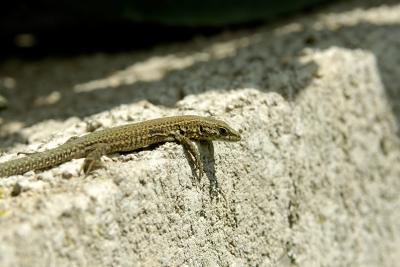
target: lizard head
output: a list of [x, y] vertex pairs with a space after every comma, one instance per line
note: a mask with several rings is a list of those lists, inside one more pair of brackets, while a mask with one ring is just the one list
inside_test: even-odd
[[211, 118], [207, 118], [200, 123], [198, 127], [198, 136], [195, 137], [200, 140], [208, 140], [210, 141], [215, 140], [228, 141], [232, 141], [232, 142], [241, 140], [241, 136], [240, 136], [239, 132], [230, 127], [228, 124], [223, 121]]

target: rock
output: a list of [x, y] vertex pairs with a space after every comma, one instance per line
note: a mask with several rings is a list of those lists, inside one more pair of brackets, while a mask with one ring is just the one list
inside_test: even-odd
[[[311, 31], [316, 43], [311, 47], [303, 42], [311, 32], [298, 32], [297, 21], [268, 30], [260, 29], [255, 34], [243, 33], [241, 38], [230, 36], [230, 41], [209, 40], [210, 44], [204, 51], [155, 57], [116, 72], [110, 77], [88, 81], [89, 87], [76, 83], [61, 93], [64, 97], [57, 107], [39, 107], [31, 113], [31, 124], [17, 132], [32, 143], [44, 142], [40, 150], [64, 142], [68, 137], [85, 133], [85, 121], [105, 127], [163, 116], [183, 114], [213, 115], [226, 121], [242, 133], [242, 141], [235, 143], [199, 143], [206, 174], [200, 182], [195, 179], [182, 147], [171, 142], [152, 149], [121, 155], [110, 155], [103, 160], [106, 167], [87, 177], [75, 176], [83, 160], [75, 160], [37, 175], [33, 173], [1, 179], [0, 228], [0, 266], [170, 266], [192, 265], [221, 266], [394, 266], [400, 259], [400, 213], [398, 209], [400, 201], [400, 148], [397, 126], [396, 94], [386, 90], [388, 78], [399, 85], [396, 66], [389, 68], [376, 51], [367, 47], [399, 45], [397, 41], [371, 39], [359, 48], [351, 48], [341, 45], [346, 35], [335, 35], [343, 20], [348, 23], [348, 16], [338, 17], [334, 24], [335, 31], [330, 32], [331, 19], [325, 24], [323, 15], [299, 20], [306, 25], [317, 25], [326, 29]], [[63, 61], [34, 66], [38, 81], [28, 80], [33, 89], [49, 91], [74, 69], [62, 70]], [[102, 56], [74, 60], [97, 61], [85, 71], [92, 72], [94, 68], [104, 75], [102, 67], [121, 66], [121, 62], [134, 61], [132, 55]], [[76, 118], [56, 135], [49, 126], [53, 123], [59, 130], [63, 125], [51, 119], [68, 117], [68, 106], [76, 107]], [[398, 6], [357, 11], [357, 16], [374, 20], [373, 12], [390, 12]], [[13, 198], [11, 194], [14, 184], [23, 184], [25, 189]], [[371, 36], [379, 36], [393, 28], [377, 28]], [[25, 120], [7, 109], [6, 119]], [[144, 69], [155, 77], [140, 76]], [[25, 146], [10, 147], [10, 154]], [[75, 92], [74, 88], [90, 88], [85, 91]], [[23, 88], [28, 81], [17, 79]], [[65, 172], [72, 174], [68, 179], [62, 178]], [[326, 48], [327, 40], [337, 41]], [[353, 44], [363, 38], [354, 36]], [[37, 75], [42, 71], [50, 76]], [[370, 15], [359, 16], [360, 11]]]

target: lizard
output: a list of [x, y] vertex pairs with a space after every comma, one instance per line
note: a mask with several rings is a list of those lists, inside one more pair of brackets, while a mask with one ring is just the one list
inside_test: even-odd
[[53, 167], [72, 159], [85, 158], [81, 169], [86, 175], [101, 164], [101, 156], [117, 152], [128, 152], [147, 147], [156, 144], [168, 142], [176, 142], [182, 145], [189, 153], [189, 159], [199, 171], [199, 177], [201, 177], [203, 170], [202, 162], [198, 150], [192, 141], [237, 141], [241, 140], [240, 134], [223, 121], [211, 117], [207, 117], [191, 115], [182, 115], [155, 119], [108, 128], [90, 133], [79, 137], [72, 137], [63, 144], [55, 148], [41, 152], [29, 153], [24, 157], [8, 161], [0, 164], [0, 177], [4, 177], [21, 174], [31, 170], [41, 170]]

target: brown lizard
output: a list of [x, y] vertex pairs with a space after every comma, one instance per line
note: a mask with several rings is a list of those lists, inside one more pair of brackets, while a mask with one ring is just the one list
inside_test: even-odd
[[233, 129], [224, 122], [213, 118], [189, 115], [179, 116], [162, 118], [136, 123], [124, 125], [93, 132], [80, 137], [72, 137], [65, 143], [56, 148], [41, 152], [34, 153], [27, 156], [2, 163], [0, 163], [0, 177], [22, 174], [31, 170], [39, 170], [49, 168], [70, 160], [80, 158], [85, 158], [82, 169], [85, 173], [89, 173], [95, 166], [99, 165], [101, 156], [116, 152], [121, 152], [132, 151], [155, 144], [167, 142], [179, 142], [189, 153], [190, 159], [199, 171], [200, 178], [204, 169], [203, 168], [199, 153], [192, 140], [197, 141], [205, 140], [210, 141], [216, 140], [229, 141], [239, 141], [241, 138], [238, 132]]

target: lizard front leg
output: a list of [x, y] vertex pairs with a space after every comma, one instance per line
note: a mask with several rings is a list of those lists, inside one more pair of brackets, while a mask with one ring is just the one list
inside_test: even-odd
[[196, 147], [192, 141], [188, 138], [178, 132], [174, 132], [173, 135], [176, 141], [183, 145], [184, 148], [188, 151], [191, 156], [190, 160], [191, 160], [194, 165], [195, 165], [199, 172], [199, 178], [200, 180], [203, 174], [203, 166], [198, 149]]

